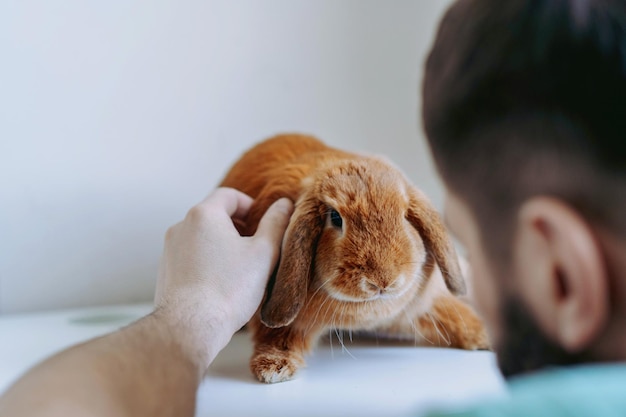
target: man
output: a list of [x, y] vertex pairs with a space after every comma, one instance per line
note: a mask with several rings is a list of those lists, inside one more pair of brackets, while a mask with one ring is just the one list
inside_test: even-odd
[[[466, 415], [623, 415], [626, 411], [626, 366], [618, 364], [626, 357], [626, 221], [626, 47], [626, 4], [621, 0], [460, 0], [446, 13], [425, 69], [423, 120], [434, 158], [448, 190], [446, 216], [452, 230], [466, 247], [472, 267], [477, 305], [488, 325], [503, 373], [509, 377], [551, 366], [603, 361], [609, 364], [536, 372], [512, 383], [512, 399], [468, 411]], [[230, 218], [244, 216], [251, 199], [233, 190], [220, 189], [190, 211], [185, 220], [168, 231], [159, 281], [156, 312], [128, 328], [61, 353], [28, 372], [0, 401], [0, 415], [174, 415], [191, 415], [200, 375], [240, 325], [246, 322], [258, 306], [292, 207], [284, 199], [269, 209], [255, 238], [238, 236]]]
[[518, 379], [512, 403], [484, 410], [485, 414], [536, 415], [538, 410], [576, 415], [596, 406], [589, 415], [626, 415], [626, 366], [616, 364], [626, 359], [626, 156], [626, 2], [622, 0], [460, 0], [446, 13], [427, 61], [423, 86], [423, 122], [433, 155], [447, 189], [446, 215], [451, 229], [467, 249], [473, 273], [477, 305], [487, 323], [503, 375], [511, 376], [554, 365], [570, 365], [585, 362], [614, 362], [613, 366], [578, 368]]

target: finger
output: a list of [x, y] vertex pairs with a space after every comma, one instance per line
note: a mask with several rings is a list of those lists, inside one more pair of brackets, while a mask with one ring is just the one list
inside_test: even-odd
[[271, 243], [273, 247], [279, 247], [293, 211], [293, 203], [288, 198], [281, 198], [272, 204], [268, 209], [260, 221], [254, 237], [267, 239]]
[[254, 200], [249, 196], [235, 189], [231, 188], [222, 187], [217, 189], [208, 196], [198, 205], [203, 206], [209, 205], [212, 206], [216, 206], [222, 209], [231, 217], [243, 218], [248, 212]]

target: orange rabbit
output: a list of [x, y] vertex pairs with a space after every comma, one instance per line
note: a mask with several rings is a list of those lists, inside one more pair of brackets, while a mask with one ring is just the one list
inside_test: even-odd
[[332, 328], [363, 331], [435, 345], [471, 349], [487, 348], [488, 344], [483, 325], [470, 307], [455, 296], [465, 293], [465, 286], [454, 249], [439, 216], [421, 192], [409, 183], [400, 171], [382, 158], [357, 155], [332, 148], [310, 136], [286, 133], [267, 140], [245, 153], [223, 180], [222, 186], [237, 188], [253, 197], [255, 201], [244, 224], [238, 226], [242, 234], [253, 235], [263, 213], [278, 198], [287, 197], [295, 201], [295, 209], [283, 240], [281, 257], [275, 275], [270, 281], [264, 302], [249, 324], [255, 344], [250, 364], [251, 370], [260, 381], [270, 383], [288, 380], [304, 365], [304, 355], [310, 351], [322, 334]]

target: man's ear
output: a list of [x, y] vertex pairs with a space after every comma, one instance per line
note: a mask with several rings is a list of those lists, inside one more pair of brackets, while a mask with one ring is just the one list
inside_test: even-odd
[[546, 335], [572, 353], [579, 352], [587, 347], [599, 334], [607, 322], [609, 311], [609, 287], [602, 249], [589, 224], [572, 207], [557, 199], [546, 197], [535, 197], [526, 201], [520, 208], [517, 219], [517, 228], [513, 245], [513, 250], [516, 286], [523, 300]]

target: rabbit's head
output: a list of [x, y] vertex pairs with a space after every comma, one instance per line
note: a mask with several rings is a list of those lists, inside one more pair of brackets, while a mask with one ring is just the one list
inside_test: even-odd
[[454, 294], [464, 294], [465, 287], [454, 249], [438, 214], [420, 191], [411, 185], [400, 171], [382, 159], [367, 157], [326, 161], [302, 181], [302, 189], [283, 241], [281, 258], [274, 278], [270, 283], [267, 296], [261, 310], [261, 320], [267, 327], [282, 327], [290, 324], [298, 314], [311, 294], [324, 294], [338, 302], [353, 303], [366, 303], [399, 298], [411, 288], [420, 284], [422, 267], [430, 260], [436, 262], [440, 269], [447, 287]]

